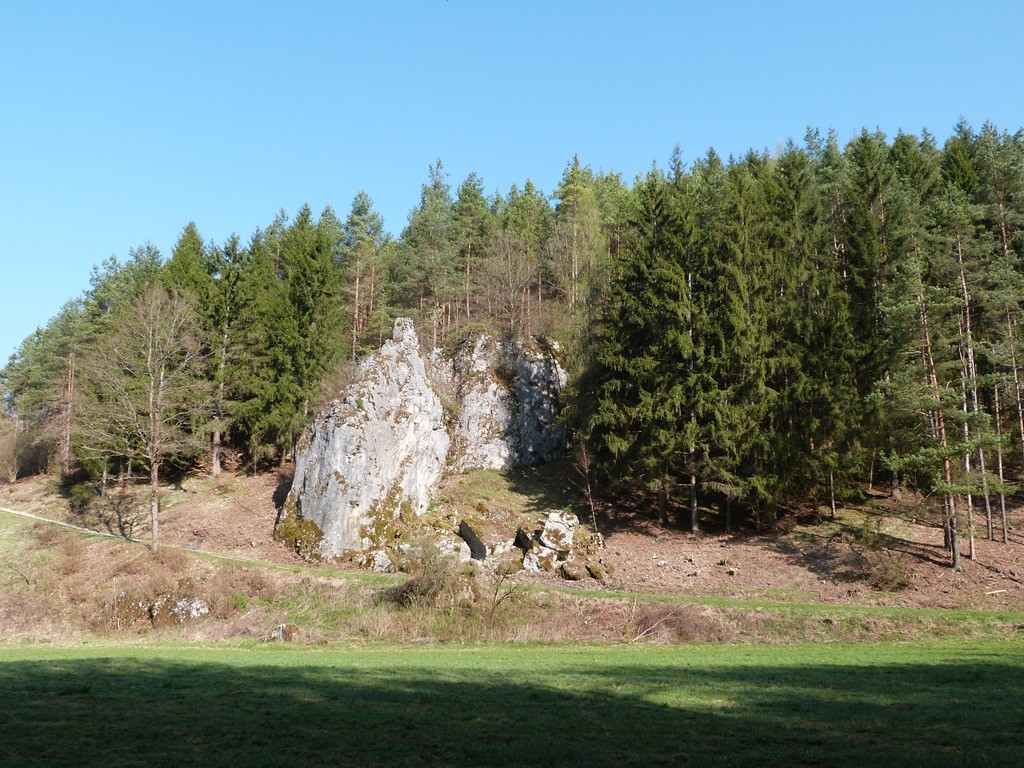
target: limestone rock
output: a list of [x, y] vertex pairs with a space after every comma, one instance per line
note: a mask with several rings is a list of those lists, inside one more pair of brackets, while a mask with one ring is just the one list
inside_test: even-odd
[[464, 520], [459, 523], [458, 533], [459, 537], [469, 546], [472, 558], [479, 561], [486, 560], [488, 552], [486, 546], [480, 538], [476, 531]]
[[395, 570], [392, 558], [386, 551], [379, 549], [367, 554], [363, 563], [369, 565], [372, 570], [383, 573], [391, 573]]
[[562, 554], [564, 558], [572, 550], [578, 519], [573, 513], [555, 511], [548, 514], [539, 533], [539, 540], [542, 545], [550, 549], [555, 550]]
[[290, 642], [295, 638], [298, 633], [298, 627], [293, 624], [286, 624], [282, 623], [277, 625], [265, 639], [269, 641], [277, 641]]
[[[538, 464], [565, 456], [566, 439], [557, 421], [560, 394], [567, 377], [557, 359], [558, 345], [544, 341], [500, 342], [485, 334], [461, 345], [454, 353], [435, 350], [425, 361], [411, 319], [396, 320], [392, 339], [360, 366], [355, 383], [316, 417], [298, 445], [293, 486], [280, 514], [275, 534], [309, 559], [352, 555], [357, 562], [379, 569], [394, 570], [400, 518], [405, 525], [426, 511], [431, 493], [446, 469], [460, 471], [482, 468], [501, 469]], [[553, 519], [541, 536], [543, 546], [556, 552], [556, 565], [573, 545], [568, 521]], [[487, 557], [482, 543], [471, 554], [476, 558]], [[453, 554], [466, 555], [459, 544], [452, 545]]]
[[360, 366], [356, 383], [348, 389], [343, 400], [335, 400], [326, 411], [318, 415], [299, 447], [292, 489], [285, 504], [285, 512], [314, 523], [323, 534], [317, 549], [323, 557], [335, 557], [349, 551], [366, 551], [382, 543], [383, 532], [400, 513], [422, 514], [427, 508], [431, 490], [442, 475], [450, 439], [444, 426], [442, 405], [429, 380], [411, 320], [401, 318], [395, 321], [392, 339]]
[[457, 449], [454, 468], [459, 471], [478, 468], [502, 469], [513, 466], [516, 458], [514, 454], [515, 443], [510, 434], [515, 404], [507, 385], [498, 378], [498, 359], [502, 349], [490, 337], [485, 336], [478, 339], [470, 346], [456, 354], [452, 362], [459, 417], [453, 441]]
[[154, 600], [149, 609], [150, 617], [154, 627], [160, 627], [183, 623], [209, 614], [210, 610], [208, 603], [200, 598], [180, 595], [161, 595]]
[[453, 387], [457, 399], [459, 416], [454, 435], [454, 444], [457, 448], [454, 469], [461, 471], [480, 468], [501, 469], [523, 466], [532, 466], [564, 456], [566, 443], [564, 434], [557, 422], [560, 394], [567, 377], [556, 357], [557, 345], [551, 344], [534, 349], [519, 343], [501, 343], [485, 335], [466, 345], [454, 355], [450, 366], [438, 367], [439, 375]]
[[560, 406], [560, 394], [567, 381], [566, 373], [559, 363], [556, 355], [559, 350], [556, 343], [550, 342], [548, 349], [530, 353], [522, 347], [518, 348], [516, 358], [515, 395], [516, 407], [513, 430], [516, 440], [516, 465], [521, 466], [532, 466], [564, 457], [566, 449], [566, 439], [563, 431], [557, 422]]
[[535, 541], [533, 546], [523, 559], [523, 566], [524, 570], [535, 572], [547, 572], [554, 571], [560, 564], [558, 552], [546, 547]]
[[[570, 512], [551, 511], [540, 523], [540, 528], [529, 537], [530, 545], [523, 559], [523, 566], [525, 570], [537, 572], [558, 570], [571, 560], [576, 528], [579, 519]], [[517, 545], [528, 536], [521, 528], [517, 533]], [[579, 569], [570, 566], [572, 573], [581, 573]]]
[[573, 581], [578, 581], [583, 579], [588, 575], [588, 571], [583, 567], [573, 561], [566, 561], [561, 564], [560, 571], [562, 575], [566, 580]]

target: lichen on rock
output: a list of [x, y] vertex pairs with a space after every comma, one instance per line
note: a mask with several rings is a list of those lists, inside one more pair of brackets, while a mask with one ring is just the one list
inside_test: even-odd
[[455, 470], [486, 469], [503, 469], [535, 465], [564, 456], [566, 443], [563, 431], [557, 422], [560, 393], [566, 382], [566, 375], [557, 358], [555, 344], [528, 346], [518, 342], [498, 342], [488, 335], [483, 335], [459, 348], [452, 357], [451, 371], [458, 404], [458, 418], [452, 443], [458, 448], [453, 464]]
[[351, 556], [358, 562], [378, 568], [392, 568], [398, 546], [395, 524], [399, 517], [406, 528], [426, 511], [431, 494], [445, 470], [498, 469], [532, 466], [564, 456], [566, 441], [558, 422], [559, 396], [567, 376], [558, 361], [556, 345], [543, 342], [502, 342], [485, 333], [469, 336], [453, 351], [435, 350], [425, 361], [411, 319], [396, 319], [392, 338], [361, 364], [354, 383], [316, 417], [298, 445], [293, 486], [282, 509], [277, 534], [307, 558]]
[[404, 507], [419, 515], [426, 509], [432, 489], [442, 474], [450, 439], [444, 427], [442, 406], [427, 376], [418, 341], [411, 320], [401, 318], [396, 320], [392, 337], [378, 353], [367, 358], [359, 369], [356, 382], [346, 391], [344, 398], [333, 401], [316, 419], [304, 437], [296, 461], [295, 477], [286, 505], [291, 504], [300, 518], [314, 522], [323, 534], [317, 550], [322, 557], [334, 558], [350, 551], [367, 550], [374, 542], [364, 541], [364, 532], [377, 526], [378, 519], [396, 517]]

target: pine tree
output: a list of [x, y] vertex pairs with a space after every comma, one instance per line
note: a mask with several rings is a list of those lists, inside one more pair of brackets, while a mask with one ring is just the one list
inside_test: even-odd
[[686, 271], [680, 257], [682, 250], [680, 216], [665, 178], [653, 172], [646, 178], [638, 194], [638, 212], [612, 284], [607, 309], [593, 345], [594, 367], [585, 378], [593, 404], [585, 429], [606, 472], [628, 482], [658, 490], [660, 518], [665, 523], [671, 494], [690, 459], [693, 445], [692, 374], [693, 341], [690, 332], [691, 301]]
[[453, 309], [461, 303], [461, 281], [456, 258], [457, 253], [453, 223], [453, 202], [442, 163], [439, 159], [429, 170], [429, 181], [423, 185], [419, 203], [410, 214], [408, 223], [402, 233], [400, 246], [401, 254], [395, 265], [396, 270], [391, 277], [397, 305], [417, 308], [422, 318], [430, 322], [433, 346], [444, 338], [453, 322]]
[[373, 209], [373, 202], [362, 189], [353, 200], [350, 211], [343, 227], [340, 253], [343, 265], [346, 270], [352, 309], [351, 324], [351, 359], [355, 360], [367, 331], [372, 331], [371, 324], [375, 307], [379, 300], [378, 270], [381, 258], [381, 253], [386, 241], [382, 216]]
[[194, 222], [189, 222], [181, 233], [174, 247], [170, 258], [163, 267], [161, 274], [165, 288], [170, 291], [182, 293], [191, 296], [197, 307], [204, 307], [208, 300], [211, 287], [211, 278], [207, 270], [210, 249], [204, 244]]
[[601, 214], [595, 189], [594, 174], [590, 168], [581, 164], [578, 156], [574, 156], [564, 171], [562, 179], [553, 196], [558, 202], [555, 208], [555, 225], [552, 237], [552, 260], [558, 287], [570, 310], [587, 297], [590, 282], [600, 271], [607, 250], [606, 241], [601, 232]]
[[456, 314], [456, 320], [462, 311], [467, 321], [473, 320], [473, 297], [478, 292], [474, 282], [474, 277], [479, 271], [486, 245], [494, 229], [493, 217], [483, 192], [483, 184], [477, 173], [471, 172], [459, 187], [453, 210], [453, 234], [464, 280], [461, 289], [463, 300]]

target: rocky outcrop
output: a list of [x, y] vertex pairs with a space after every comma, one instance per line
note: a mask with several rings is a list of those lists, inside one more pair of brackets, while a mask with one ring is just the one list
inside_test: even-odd
[[304, 437], [296, 459], [295, 477], [282, 514], [315, 524], [321, 535], [315, 551], [322, 557], [336, 557], [348, 551], [368, 552], [381, 545], [389, 524], [403, 512], [418, 516], [426, 509], [432, 489], [442, 475], [450, 439], [444, 425], [442, 405], [429, 380], [411, 320], [399, 319], [395, 324], [392, 339], [360, 366], [356, 382], [318, 417]]
[[458, 419], [453, 438], [453, 468], [461, 471], [481, 468], [500, 469], [535, 465], [563, 457], [565, 450], [565, 436], [557, 422], [560, 394], [567, 377], [556, 357], [557, 346], [553, 344], [500, 343], [485, 335], [466, 345], [454, 355], [450, 363], [458, 407]]
[[[482, 468], [502, 469], [537, 464], [564, 456], [565, 437], [557, 422], [560, 392], [567, 378], [556, 357], [557, 346], [531, 341], [529, 345], [499, 342], [485, 335], [463, 345], [453, 355], [436, 351], [425, 362], [411, 320], [398, 319], [391, 340], [361, 365], [355, 383], [316, 418], [298, 446], [293, 484], [279, 519], [278, 536], [292, 542], [303, 555], [331, 558], [354, 552], [362, 562], [383, 569], [391, 568], [394, 523], [397, 518], [415, 519], [427, 509], [430, 495], [445, 469], [460, 471]], [[447, 417], [441, 399], [448, 405]]]
[[516, 462], [515, 447], [510, 431], [515, 403], [507, 383], [500, 378], [498, 372], [498, 358], [501, 350], [489, 336], [484, 336], [471, 343], [467, 343], [450, 358], [441, 357], [435, 366], [438, 383], [450, 383], [457, 406], [458, 418], [453, 431], [453, 456], [451, 462], [455, 470], [462, 471], [478, 468], [504, 468], [512, 466]]

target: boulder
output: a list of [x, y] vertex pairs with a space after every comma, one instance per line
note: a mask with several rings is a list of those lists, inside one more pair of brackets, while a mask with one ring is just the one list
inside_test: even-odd
[[588, 570], [584, 567], [570, 560], [562, 563], [560, 569], [561, 574], [566, 580], [573, 581], [578, 581], [584, 579], [588, 574]]
[[562, 564], [557, 551], [543, 546], [539, 542], [535, 541], [533, 546], [523, 559], [523, 568], [528, 571], [535, 572], [547, 572], [554, 571]]
[[165, 594], [157, 597], [149, 607], [150, 618], [153, 626], [159, 628], [183, 623], [209, 614], [210, 610], [208, 603], [200, 598], [182, 595]]
[[487, 548], [473, 528], [464, 520], [459, 523], [458, 533], [459, 537], [468, 545], [473, 559], [480, 561], [486, 560], [487, 556]]
[[287, 624], [283, 623], [277, 625], [266, 638], [267, 641], [277, 641], [290, 642], [294, 640], [298, 633], [298, 627], [293, 624]]
[[573, 513], [555, 511], [548, 514], [537, 536], [540, 543], [545, 547], [559, 552], [563, 559], [572, 551], [576, 528], [579, 522], [577, 517]]
[[[578, 518], [571, 512], [551, 511], [539, 523], [539, 527], [531, 536], [522, 529], [517, 530], [516, 546], [521, 546], [529, 540], [529, 546], [523, 560], [523, 569], [534, 572], [558, 570], [571, 559]], [[579, 569], [569, 569], [576, 573]]]
[[426, 510], [431, 491], [442, 475], [450, 440], [444, 425], [442, 405], [429, 380], [411, 320], [401, 318], [395, 321], [392, 339], [360, 366], [355, 384], [318, 416], [303, 438], [297, 455], [294, 481], [283, 511], [284, 518], [294, 515], [317, 526], [321, 535], [316, 550], [322, 557], [336, 557], [350, 551], [364, 552], [382, 545], [389, 526], [400, 514], [420, 515]]

